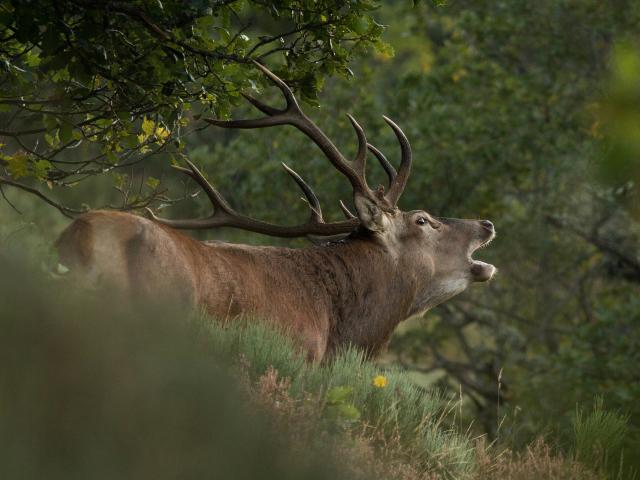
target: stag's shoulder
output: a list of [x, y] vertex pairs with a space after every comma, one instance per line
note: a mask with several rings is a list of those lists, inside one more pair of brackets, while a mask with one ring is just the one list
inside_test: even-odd
[[159, 241], [165, 241], [169, 238], [176, 239], [189, 243], [195, 240], [177, 231], [142, 216], [127, 212], [104, 210], [93, 210], [77, 216], [61, 234], [56, 243], [58, 247], [71, 243], [78, 245], [82, 244], [86, 245], [98, 243], [119, 243], [129, 241], [149, 241], [155, 239]]

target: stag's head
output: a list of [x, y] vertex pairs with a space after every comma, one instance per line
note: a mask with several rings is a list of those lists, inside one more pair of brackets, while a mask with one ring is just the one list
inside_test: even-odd
[[367, 206], [357, 208], [362, 227], [361, 234], [382, 246], [398, 259], [399, 264], [406, 265], [406, 275], [416, 275], [415, 283], [418, 289], [412, 313], [423, 311], [443, 302], [466, 289], [471, 283], [488, 281], [492, 278], [496, 270], [494, 266], [472, 258], [473, 253], [478, 249], [488, 244], [495, 236], [494, 224], [487, 220], [471, 220], [437, 217], [424, 210], [402, 211], [398, 209], [391, 211], [385, 211], [365, 200], [360, 201]]
[[[310, 207], [310, 217], [304, 224], [293, 226], [282, 226], [260, 221], [237, 213], [192, 163], [188, 162], [188, 168], [176, 167], [200, 184], [214, 206], [213, 212], [209, 218], [186, 220], [174, 220], [160, 219], [148, 211], [155, 220], [175, 228], [200, 229], [228, 226], [278, 237], [318, 237], [353, 236], [368, 241], [385, 250], [404, 265], [411, 265], [410, 272], [420, 278], [416, 283], [419, 289], [413, 311], [417, 312], [433, 306], [464, 290], [470, 283], [488, 281], [496, 271], [494, 266], [472, 259], [472, 254], [479, 248], [488, 244], [496, 234], [493, 225], [489, 220], [467, 220], [436, 217], [424, 210], [402, 211], [396, 206], [410, 175], [412, 160], [411, 146], [404, 133], [391, 119], [383, 117], [398, 139], [401, 151], [401, 161], [397, 171], [378, 149], [368, 143], [364, 131], [352, 116], [348, 116], [358, 139], [358, 151], [354, 160], [348, 160], [319, 127], [304, 114], [290, 88], [278, 77], [261, 64], [255, 64], [281, 90], [286, 101], [285, 109], [273, 108], [246, 94], [246, 99], [266, 116], [257, 119], [224, 121], [216, 119], [205, 119], [211, 124], [226, 128], [260, 128], [278, 125], [291, 125], [303, 132], [319, 147], [335, 168], [347, 178], [353, 189], [354, 214], [341, 202], [342, 209], [348, 219], [337, 222], [325, 222], [318, 199], [312, 189], [294, 170], [282, 164], [303, 192]], [[388, 175], [388, 188], [370, 189], [364, 174], [368, 152], [373, 154]]]
[[[410, 265], [407, 271], [417, 276], [416, 283], [418, 290], [413, 308], [414, 313], [430, 308], [461, 292], [474, 282], [486, 282], [492, 278], [496, 270], [494, 266], [472, 258], [472, 254], [478, 249], [488, 244], [495, 236], [494, 226], [490, 220], [471, 220], [436, 217], [424, 210], [402, 211], [395, 206], [405, 186], [411, 166], [411, 150], [407, 138], [397, 125], [385, 117], [387, 122], [395, 132], [401, 146], [402, 158], [398, 173], [380, 151], [371, 145], [366, 145], [386, 171], [389, 179], [389, 190], [385, 195], [383, 187], [373, 192], [368, 188], [363, 176], [364, 190], [355, 190], [354, 200], [361, 231], [373, 241], [381, 245], [405, 265]], [[356, 132], [361, 130], [352, 118]]]

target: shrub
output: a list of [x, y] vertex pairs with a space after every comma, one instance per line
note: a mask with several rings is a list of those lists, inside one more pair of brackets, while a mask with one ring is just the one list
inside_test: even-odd
[[[474, 454], [470, 439], [450, 429], [444, 421], [449, 404], [440, 394], [417, 387], [402, 371], [391, 368], [384, 369], [364, 359], [362, 352], [352, 348], [344, 350], [328, 362], [319, 364], [306, 363], [289, 338], [259, 322], [246, 321], [222, 323], [202, 317], [197, 321], [210, 336], [213, 350], [223, 353], [226, 358], [240, 359], [252, 379], [261, 378], [272, 366], [281, 377], [290, 379], [290, 394], [298, 400], [312, 394], [329, 419], [355, 431], [359, 429], [365, 436], [383, 443], [396, 443], [399, 447], [394, 453], [424, 471], [433, 472], [446, 477], [461, 478], [474, 470]], [[372, 381], [381, 374], [387, 382], [377, 388]]]

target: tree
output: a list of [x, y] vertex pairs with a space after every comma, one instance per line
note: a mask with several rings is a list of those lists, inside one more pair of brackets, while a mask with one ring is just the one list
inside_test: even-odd
[[[640, 226], [623, 206], [628, 196], [631, 166], [605, 188], [594, 179], [593, 165], [598, 164], [603, 150], [602, 114], [598, 104], [608, 90], [610, 56], [616, 41], [638, 33], [639, 16], [634, 2], [570, 2], [551, 0], [539, 3], [471, 1], [436, 10], [426, 5], [410, 31], [432, 52], [425, 68], [404, 74], [401, 88], [387, 90], [387, 113], [401, 122], [402, 115], [412, 119], [408, 132], [417, 157], [430, 160], [417, 162], [404, 200], [416, 206], [420, 195], [426, 195], [436, 214], [490, 218], [497, 226], [498, 238], [482, 255], [499, 268], [499, 275], [488, 290], [466, 294], [432, 312], [424, 323], [396, 337], [391, 349], [408, 368], [439, 375], [443, 385], [466, 393], [485, 432], [522, 438], [549, 429], [567, 433], [576, 403], [593, 403], [597, 391], [605, 395], [605, 405], [637, 416], [636, 393], [637, 374], [632, 368], [640, 335], [635, 323], [637, 309]], [[637, 98], [637, 75], [630, 71], [624, 80], [635, 88], [626, 98]], [[519, 412], [515, 428], [510, 428], [513, 411]], [[632, 428], [637, 442], [639, 425], [632, 419]], [[396, 58], [406, 54], [400, 47]]]
[[[200, 126], [197, 120], [203, 115], [227, 117], [232, 106], [240, 103], [242, 90], [260, 90], [264, 79], [250, 61], [272, 62], [275, 70], [308, 102], [313, 104], [326, 76], [351, 74], [348, 65], [352, 58], [373, 47], [383, 52], [391, 48], [379, 39], [384, 28], [371, 17], [377, 3], [371, 0], [338, 1], [286, 0], [151, 0], [94, 2], [90, 0], [4, 0], [0, 2], [0, 126], [0, 136], [5, 137], [0, 154], [0, 190], [5, 184], [34, 193], [67, 214], [79, 211], [43, 195], [38, 186], [60, 189], [108, 172], [121, 182], [117, 174], [161, 153], [173, 160], [184, 146], [184, 137]], [[125, 198], [123, 209], [140, 208], [165, 195], [156, 178], [148, 177], [145, 190]]]

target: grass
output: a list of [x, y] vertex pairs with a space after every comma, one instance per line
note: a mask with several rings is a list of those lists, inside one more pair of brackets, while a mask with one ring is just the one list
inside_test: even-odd
[[576, 459], [585, 464], [590, 466], [593, 470], [608, 473], [609, 478], [638, 478], [635, 471], [626, 471], [623, 454], [623, 444], [627, 431], [628, 418], [617, 412], [605, 410], [603, 406], [603, 398], [598, 396], [591, 412], [587, 412], [578, 406], [573, 419], [573, 427], [575, 439], [574, 454]]
[[[317, 422], [310, 430], [317, 432], [327, 426], [323, 419], [342, 425], [343, 431], [384, 453], [384, 466], [377, 465], [376, 470], [388, 472], [389, 462], [400, 468], [393, 478], [433, 478], [480, 479], [509, 478], [527, 480], [550, 479], [583, 479], [624, 478], [606, 473], [602, 467], [624, 436], [625, 418], [597, 407], [591, 414], [577, 413], [575, 421], [575, 447], [573, 451], [564, 453], [539, 438], [521, 452], [513, 452], [504, 445], [488, 444], [484, 438], [472, 439], [468, 433], [455, 429], [452, 414], [458, 409], [457, 400], [443, 398], [436, 390], [426, 390], [415, 385], [406, 373], [395, 368], [385, 368], [365, 360], [362, 353], [354, 349], [345, 349], [330, 361], [320, 364], [306, 363], [288, 336], [269, 328], [252, 318], [224, 325], [205, 316], [194, 321], [198, 337], [227, 358], [235, 359], [237, 368], [248, 376], [250, 382], [263, 382], [266, 377], [279, 393], [277, 402], [295, 405], [310, 401], [318, 417], [305, 420], [297, 415], [297, 422]], [[375, 387], [374, 380], [377, 376], [385, 379], [384, 387]], [[294, 415], [295, 407], [290, 407], [288, 415]], [[599, 449], [603, 445], [609, 445], [608, 449]], [[371, 454], [366, 461], [373, 462]]]
[[475, 474], [476, 479], [543, 480], [604, 480], [603, 476], [595, 472], [585, 465], [552, 449], [543, 439], [539, 438], [521, 452], [513, 452], [509, 450], [503, 450], [496, 454], [496, 449], [486, 446], [485, 442], [479, 442], [477, 450], [478, 469]]
[[[289, 394], [298, 401], [312, 394], [319, 407], [333, 413], [336, 420], [349, 425], [351, 430], [365, 432], [366, 436], [388, 443], [398, 444], [398, 454], [415, 467], [448, 478], [460, 478], [470, 475], [475, 467], [473, 445], [469, 437], [455, 432], [445, 420], [452, 407], [438, 392], [425, 390], [415, 385], [404, 372], [394, 369], [385, 369], [365, 360], [362, 353], [354, 349], [346, 349], [329, 362], [322, 364], [308, 364], [287, 336], [266, 327], [263, 323], [252, 321], [233, 322], [225, 326], [206, 318], [200, 318], [196, 324], [199, 335], [206, 334], [213, 350], [223, 354], [225, 358], [234, 358], [241, 362], [251, 379], [255, 381], [273, 369], [282, 377], [290, 380]], [[383, 388], [374, 386], [373, 379], [381, 374], [388, 381]]]
[[204, 316], [186, 322], [180, 313], [161, 305], [136, 315], [118, 308], [117, 302], [104, 303], [101, 298], [111, 298], [109, 292], [100, 292], [91, 299], [42, 278], [42, 274], [26, 274], [0, 258], [0, 448], [0, 478], [231, 478], [388, 479], [411, 480], [452, 479], [614, 479], [606, 468], [624, 434], [624, 418], [598, 408], [587, 414], [579, 410], [575, 418], [575, 453], [563, 453], [540, 440], [518, 453], [455, 429], [457, 404], [436, 391], [417, 387], [403, 371], [370, 363], [356, 349], [345, 349], [332, 360], [321, 364], [306, 362], [289, 337], [252, 319], [222, 324]]

